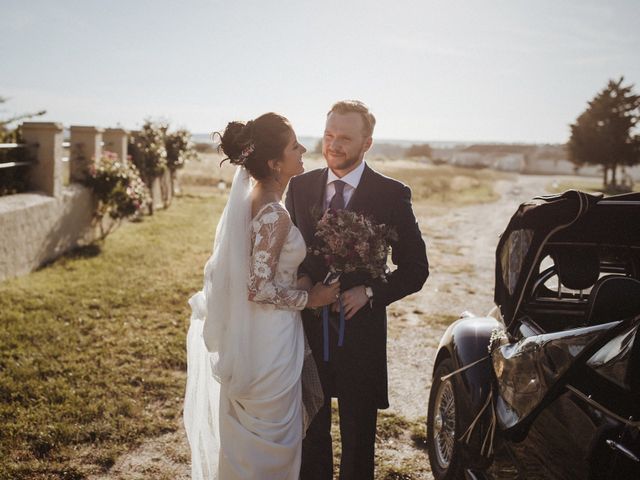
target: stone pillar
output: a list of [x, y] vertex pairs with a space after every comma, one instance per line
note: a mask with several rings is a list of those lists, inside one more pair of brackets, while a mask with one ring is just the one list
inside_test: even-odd
[[70, 182], [80, 182], [86, 178], [87, 171], [102, 154], [102, 136], [104, 129], [91, 126], [70, 126], [70, 157], [69, 161], [70, 171]]
[[123, 163], [127, 163], [128, 145], [128, 136], [129, 132], [127, 130], [120, 128], [106, 128], [103, 136], [104, 142], [103, 149], [107, 151], [115, 152]]
[[62, 189], [63, 127], [60, 123], [46, 122], [23, 122], [21, 129], [24, 140], [32, 157], [37, 162], [30, 169], [29, 180], [31, 188], [42, 191], [46, 194], [57, 198], [61, 197]]

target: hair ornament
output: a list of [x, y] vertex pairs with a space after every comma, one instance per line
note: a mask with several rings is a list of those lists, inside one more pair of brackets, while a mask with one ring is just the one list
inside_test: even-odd
[[242, 150], [238, 158], [238, 163], [244, 165], [244, 164], [249, 156], [254, 152], [255, 148], [255, 147], [254, 143], [250, 143]]

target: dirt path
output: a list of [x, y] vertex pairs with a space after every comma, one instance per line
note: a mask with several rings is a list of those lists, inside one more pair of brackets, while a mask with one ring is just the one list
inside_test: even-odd
[[[502, 180], [495, 186], [501, 197], [497, 202], [452, 209], [436, 208], [417, 203], [414, 207], [427, 243], [431, 274], [423, 290], [393, 305], [389, 310], [389, 339], [388, 344], [390, 409], [380, 413], [391, 422], [406, 420], [419, 434], [426, 413], [434, 356], [439, 340], [447, 325], [466, 309], [482, 315], [492, 307], [495, 245], [508, 220], [520, 203], [536, 195], [543, 194], [552, 178], [544, 176], [518, 176], [513, 180]], [[107, 474], [91, 477], [92, 480], [120, 479], [188, 479], [190, 474], [188, 449], [181, 420], [177, 417], [178, 431], [147, 441], [137, 449], [119, 458]], [[411, 479], [431, 479], [426, 452], [419, 442], [412, 440], [409, 431], [398, 435], [386, 435], [380, 427], [377, 449], [378, 478]]]
[[[550, 178], [541, 176], [519, 176], [513, 181], [501, 180], [495, 186], [501, 198], [497, 202], [469, 206], [451, 210], [438, 209], [424, 205], [415, 205], [415, 211], [427, 242], [430, 265], [430, 276], [421, 292], [394, 304], [389, 310], [389, 338], [388, 345], [390, 408], [385, 414], [396, 415], [419, 427], [423, 436], [434, 359], [439, 341], [447, 326], [465, 309], [481, 315], [486, 313], [493, 307], [494, 264], [496, 244], [509, 219], [520, 203], [536, 195], [545, 194], [545, 186], [550, 183]], [[431, 479], [425, 446], [404, 435], [399, 442], [394, 439], [379, 442], [377, 452], [383, 461], [377, 463], [397, 465], [397, 474], [407, 474], [406, 478], [387, 476], [393, 478]]]

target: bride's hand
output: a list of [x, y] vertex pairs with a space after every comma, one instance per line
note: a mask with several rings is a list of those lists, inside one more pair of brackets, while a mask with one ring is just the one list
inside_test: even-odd
[[306, 308], [313, 308], [320, 307], [331, 304], [336, 301], [340, 293], [340, 283], [336, 282], [330, 285], [324, 285], [319, 282], [314, 285], [309, 292]]

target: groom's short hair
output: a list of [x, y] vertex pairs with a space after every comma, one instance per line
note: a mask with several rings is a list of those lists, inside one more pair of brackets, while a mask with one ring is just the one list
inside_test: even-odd
[[375, 117], [364, 103], [358, 100], [345, 100], [335, 103], [327, 114], [327, 116], [332, 113], [344, 114], [351, 113], [357, 113], [362, 117], [364, 125], [364, 133], [366, 137], [372, 136], [376, 121]]

